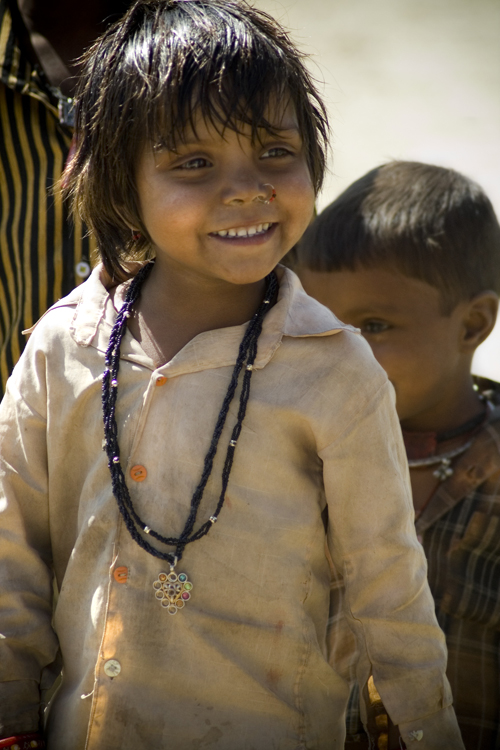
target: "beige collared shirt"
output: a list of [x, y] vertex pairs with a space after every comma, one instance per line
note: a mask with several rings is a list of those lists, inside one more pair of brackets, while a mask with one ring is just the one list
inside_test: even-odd
[[[425, 557], [415, 536], [405, 457], [389, 383], [360, 335], [306, 295], [292, 271], [282, 271], [279, 300], [265, 319], [252, 379], [250, 398], [222, 512], [207, 536], [188, 546], [177, 570], [186, 572], [193, 583], [192, 599], [173, 617], [155, 599], [154, 582], [167, 565], [146, 553], [131, 539], [118, 511], [102, 446], [101, 383], [105, 351], [116, 312], [97, 268], [88, 281], [50, 310], [38, 324], [11, 379], [0, 412], [0, 634], [0, 735], [37, 726], [40, 675], [61, 650], [64, 681], [52, 704], [48, 721], [48, 750], [131, 750], [151, 748], [241, 750], [342, 749], [348, 685], [329, 665], [325, 637], [328, 612], [330, 570], [325, 548], [325, 518], [329, 551], [347, 583], [346, 615], [360, 648], [359, 679], [363, 685], [371, 671], [392, 719], [400, 725], [404, 739], [419, 750], [461, 748], [445, 672], [446, 650], [427, 584]], [[157, 370], [128, 331], [122, 344], [117, 413], [122, 464], [135, 508], [148, 524], [166, 535], [178, 535], [184, 526], [245, 326], [200, 333], [165, 365]], [[220, 490], [222, 465], [237, 411], [234, 399], [199, 515], [200, 524], [213, 513]], [[52, 568], [60, 591], [51, 628]]]

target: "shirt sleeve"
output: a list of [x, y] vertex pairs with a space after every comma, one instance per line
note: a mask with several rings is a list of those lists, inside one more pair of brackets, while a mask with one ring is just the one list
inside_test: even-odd
[[59, 644], [51, 625], [53, 580], [49, 526], [48, 483], [46, 436], [45, 364], [43, 355], [28, 347], [8, 383], [6, 394], [0, 406], [0, 736], [39, 729], [40, 683], [43, 668], [55, 661]]
[[[394, 404], [394, 390], [387, 380], [374, 391], [358, 399], [359, 408], [340, 435], [318, 453], [323, 462], [325, 490], [329, 509], [328, 545], [334, 564], [343, 575], [346, 591], [344, 609], [347, 620], [356, 638], [359, 655], [357, 675], [362, 694], [366, 694], [366, 684], [371, 674], [392, 720], [398, 726], [406, 746], [420, 750], [464, 748], [453, 709], [450, 687], [445, 674], [447, 653], [444, 636], [436, 620], [433, 601], [427, 581], [427, 567], [424, 552], [416, 537], [407, 463]], [[367, 700], [361, 706], [363, 721], [367, 727]]]

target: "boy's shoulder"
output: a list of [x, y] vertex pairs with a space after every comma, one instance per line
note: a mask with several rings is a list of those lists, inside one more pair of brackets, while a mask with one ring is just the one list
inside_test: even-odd
[[[500, 407], [500, 383], [485, 377], [473, 375], [473, 379], [475, 388], [494, 408], [496, 411], [496, 407]], [[496, 418], [492, 421], [497, 421]]]
[[488, 402], [488, 414], [485, 422], [474, 438], [470, 447], [454, 461], [452, 475], [438, 487], [431, 502], [416, 522], [417, 533], [423, 533], [442, 517], [454, 510], [456, 506], [468, 497], [471, 510], [482, 512], [486, 507], [488, 515], [500, 515], [500, 384], [485, 378], [474, 377], [475, 385]]
[[486, 378], [479, 378], [475, 377], [474, 380], [482, 395], [486, 399], [489, 410], [485, 430], [488, 434], [489, 453], [495, 455], [496, 459], [496, 472], [491, 473], [489, 479], [489, 484], [490, 488], [494, 494], [500, 497], [500, 395], [500, 383]]
[[499, 456], [498, 461], [500, 471], [500, 383], [481, 376], [473, 376], [474, 386], [488, 406], [488, 410], [486, 422], [481, 432], [488, 436], [487, 440], [491, 444], [489, 451], [495, 453]]

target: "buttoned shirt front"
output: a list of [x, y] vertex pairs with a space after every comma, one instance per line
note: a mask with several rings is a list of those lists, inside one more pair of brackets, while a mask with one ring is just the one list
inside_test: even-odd
[[[347, 581], [346, 615], [361, 649], [357, 675], [363, 685], [372, 670], [385, 703], [408, 741], [417, 737], [419, 749], [461, 748], [445, 672], [446, 651], [427, 584], [425, 557], [415, 536], [406, 462], [395, 411], [393, 390], [361, 336], [304, 293], [295, 274], [282, 268], [278, 301], [265, 318], [252, 377], [250, 396], [222, 513], [206, 537], [188, 546], [176, 572], [185, 572], [194, 586], [185, 607], [172, 617], [159, 603], [154, 585], [166, 565], [142, 550], [130, 537], [114, 500], [105, 453], [100, 402], [104, 354], [116, 314], [102, 269], [96, 269], [88, 281], [46, 314], [35, 329], [9, 384], [0, 411], [0, 528], [1, 601], [0, 720], [8, 732], [36, 727], [40, 674], [62, 653], [64, 679], [51, 707], [47, 727], [49, 750], [218, 747], [222, 750], [282, 750], [342, 748], [348, 685], [329, 665], [326, 642], [330, 572], [325, 546]], [[117, 418], [121, 460], [135, 509], [148, 525], [169, 536], [181, 533], [246, 326], [200, 333], [165, 365], [157, 369], [127, 330], [122, 345], [118, 390]], [[199, 513], [199, 525], [212, 515], [220, 492], [222, 464], [239, 407], [234, 399]], [[51, 569], [60, 590], [51, 628]]]

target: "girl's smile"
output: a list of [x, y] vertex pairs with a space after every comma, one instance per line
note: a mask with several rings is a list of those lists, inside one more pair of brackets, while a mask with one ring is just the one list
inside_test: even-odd
[[[250, 125], [242, 124], [240, 133], [227, 129], [222, 134], [211, 124], [200, 119], [175, 151], [162, 147], [144, 149], [139, 159], [137, 170], [137, 186], [143, 229], [151, 242], [157, 258], [156, 276], [168, 270], [169, 276], [178, 273], [201, 279], [240, 285], [253, 284], [263, 279], [302, 235], [312, 216], [315, 194], [295, 114], [290, 106], [275, 117], [268, 116], [273, 124], [273, 134], [263, 129], [259, 131], [259, 138], [252, 141]], [[271, 202], [266, 201], [274, 188], [277, 198]]]
[[235, 227], [227, 229], [219, 230], [209, 235], [218, 239], [222, 238], [226, 242], [230, 241], [239, 244], [258, 244], [267, 241], [271, 232], [275, 230], [277, 223], [266, 222], [245, 227]]

